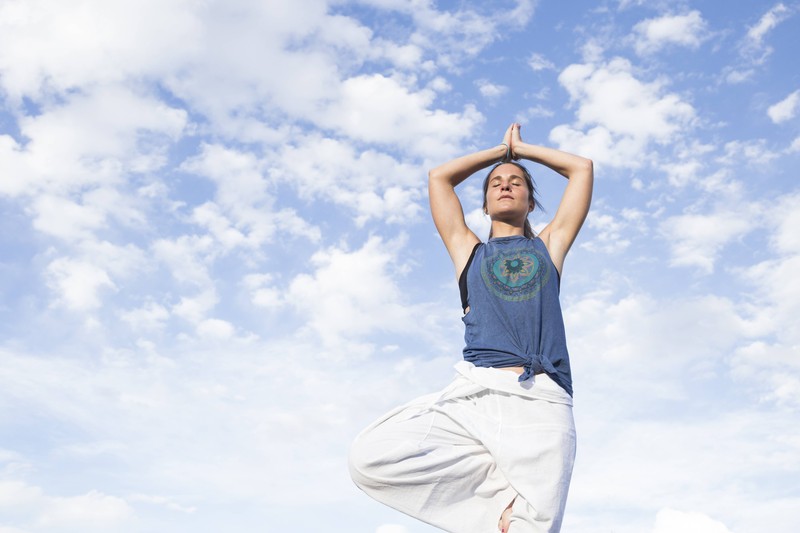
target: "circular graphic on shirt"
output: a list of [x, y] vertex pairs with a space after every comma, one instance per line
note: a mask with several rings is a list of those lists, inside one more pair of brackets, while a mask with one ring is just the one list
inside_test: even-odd
[[508, 301], [520, 301], [529, 299], [535, 296], [547, 282], [549, 278], [549, 271], [547, 267], [547, 260], [542, 253], [534, 248], [525, 248], [498, 252], [490, 256], [484, 258], [481, 268], [481, 275], [487, 287], [497, 296]]

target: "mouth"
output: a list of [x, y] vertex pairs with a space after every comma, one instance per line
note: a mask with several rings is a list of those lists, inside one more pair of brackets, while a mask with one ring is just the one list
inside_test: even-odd
[[503, 195], [499, 197], [498, 200], [507, 199], [512, 199], [513, 201], [513, 197], [509, 195]]

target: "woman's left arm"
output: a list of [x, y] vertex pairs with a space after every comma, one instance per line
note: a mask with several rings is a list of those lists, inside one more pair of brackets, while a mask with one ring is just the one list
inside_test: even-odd
[[561, 272], [564, 260], [578, 233], [587, 215], [591, 201], [593, 185], [593, 164], [591, 160], [555, 149], [524, 143], [521, 139], [519, 131], [521, 125], [515, 124], [512, 130], [511, 141], [511, 150], [514, 158], [523, 158], [547, 166], [568, 179], [568, 183], [554, 218], [538, 235], [546, 245], [556, 268]]

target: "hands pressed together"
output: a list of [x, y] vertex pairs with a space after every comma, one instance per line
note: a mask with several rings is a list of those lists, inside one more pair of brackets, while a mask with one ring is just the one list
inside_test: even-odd
[[512, 123], [505, 132], [502, 144], [507, 147], [506, 155], [503, 159], [503, 161], [508, 161], [521, 159], [518, 153], [517, 155], [516, 148], [519, 147], [523, 142], [520, 135], [521, 124], [517, 123]]

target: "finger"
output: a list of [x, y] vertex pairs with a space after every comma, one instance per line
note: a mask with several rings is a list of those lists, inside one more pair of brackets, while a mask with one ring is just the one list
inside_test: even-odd
[[517, 144], [518, 145], [522, 142], [519, 131], [520, 126], [521, 125], [515, 122], [512, 126], [511, 145], [511, 158], [514, 160], [520, 159], [519, 158], [516, 153]]

